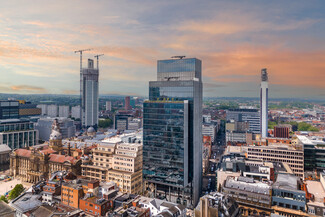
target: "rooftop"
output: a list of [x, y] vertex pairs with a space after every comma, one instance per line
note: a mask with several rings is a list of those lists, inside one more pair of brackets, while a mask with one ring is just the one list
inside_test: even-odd
[[292, 174], [278, 174], [277, 179], [273, 186], [273, 188], [283, 189], [290, 190], [299, 190], [298, 187], [298, 183], [300, 180], [300, 178]]
[[42, 205], [42, 203], [40, 199], [41, 197], [41, 195], [34, 195], [30, 193], [26, 193], [20, 196], [10, 203], [12, 207], [24, 213], [26, 212]]

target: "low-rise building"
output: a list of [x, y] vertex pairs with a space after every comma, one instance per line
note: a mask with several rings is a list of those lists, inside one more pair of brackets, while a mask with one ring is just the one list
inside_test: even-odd
[[232, 198], [228, 196], [221, 193], [215, 192], [211, 192], [211, 193], [200, 198], [200, 200], [196, 208], [195, 207], [194, 216], [197, 217], [209, 217], [226, 216], [237, 217], [241, 216], [239, 206], [236, 201]]
[[291, 174], [278, 174], [276, 181], [272, 187], [272, 202], [273, 208], [277, 214], [284, 215], [291, 215], [295, 216], [299, 212], [302, 216], [306, 215], [306, 192], [302, 190], [302, 182], [299, 177]]
[[254, 180], [253, 178], [244, 177], [240, 176], [241, 177], [228, 177], [224, 184], [222, 188], [222, 192], [236, 200], [239, 205], [242, 215], [245, 216], [257, 215], [264, 216], [270, 215], [272, 212], [271, 205], [272, 207], [272, 187], [270, 183], [259, 182]]

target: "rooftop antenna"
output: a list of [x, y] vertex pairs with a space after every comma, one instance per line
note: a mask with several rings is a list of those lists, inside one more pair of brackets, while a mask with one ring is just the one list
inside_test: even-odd
[[97, 60], [97, 70], [99, 70], [99, 58], [100, 56], [104, 56], [104, 54], [99, 54], [94, 56]]
[[80, 114], [81, 126], [82, 124], [82, 113], [83, 109], [82, 100], [82, 91], [83, 93], [82, 84], [82, 54], [83, 52], [93, 50], [91, 49], [85, 49], [81, 50], [77, 50], [73, 52], [76, 53], [80, 53]]
[[182, 59], [186, 57], [187, 56], [173, 56], [170, 58], [181, 59]]

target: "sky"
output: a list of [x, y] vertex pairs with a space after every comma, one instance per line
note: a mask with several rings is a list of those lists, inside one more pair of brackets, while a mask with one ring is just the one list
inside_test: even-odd
[[138, 95], [148, 96], [148, 81], [156, 79], [156, 61], [178, 55], [202, 59], [202, 66], [205, 97], [259, 97], [260, 68], [267, 68], [269, 73], [269, 95], [274, 98], [325, 98], [325, 0], [275, 0], [271, 1], [263, 0], [232, 1], [216, 0], [172, 0], [159, 1], [155, 0], [91, 0], [58, 0], [54, 1], [44, 0], [12, 0], [0, 2], [0, 93], [37, 94], [79, 94], [79, 55], [73, 51], [92, 47], [92, 51], [84, 53], [83, 65], [86, 65], [86, 59], [98, 54], [106, 54], [100, 58], [100, 94]]

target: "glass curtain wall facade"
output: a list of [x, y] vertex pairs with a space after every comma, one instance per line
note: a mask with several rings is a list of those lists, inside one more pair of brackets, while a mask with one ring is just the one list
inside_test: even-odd
[[0, 101], [0, 119], [15, 119], [19, 118], [19, 101], [15, 101], [9, 100], [7, 101]]
[[[165, 199], [175, 202], [181, 202], [187, 205], [196, 205], [200, 197], [202, 181], [202, 92], [201, 69], [201, 61], [195, 58], [188, 58], [184, 59], [178, 59], [162, 60], [158, 61], [157, 74], [157, 81], [151, 81], [149, 84], [149, 100], [144, 103], [143, 131], [144, 179], [149, 183], [153, 183], [158, 190], [162, 189], [165, 193]], [[185, 196], [189, 193], [190, 197]], [[178, 198], [174, 201], [172, 198]]]
[[28, 121], [11, 119], [12, 120], [6, 120], [0, 121], [0, 144], [5, 144], [9, 146], [12, 150], [19, 148], [27, 147], [37, 145], [39, 136], [38, 135], [38, 131], [34, 129], [34, 125], [32, 122]]
[[86, 69], [82, 69], [82, 106], [81, 104], [82, 110], [82, 126], [87, 128], [88, 127], [93, 126], [91, 127], [97, 128], [98, 122], [98, 88], [99, 88], [98, 84], [99, 70], [94, 68], [93, 64], [93, 60], [89, 59], [88, 60], [88, 68]]

